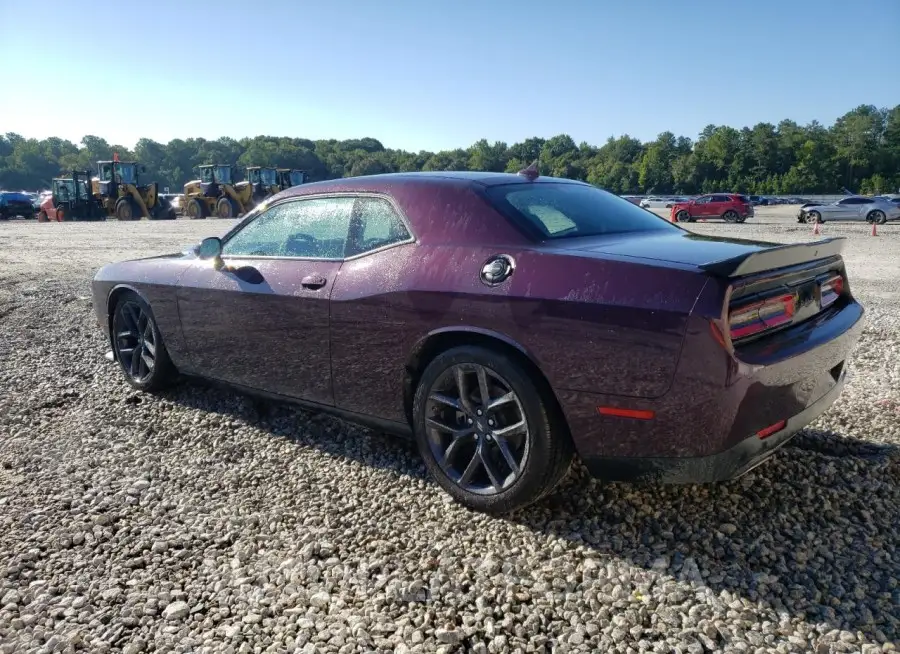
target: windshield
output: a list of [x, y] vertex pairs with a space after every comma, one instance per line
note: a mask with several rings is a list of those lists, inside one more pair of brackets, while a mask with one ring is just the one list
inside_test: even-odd
[[274, 169], [265, 168], [260, 170], [260, 176], [262, 183], [266, 186], [274, 186], [277, 182], [277, 171]]
[[637, 206], [618, 196], [589, 185], [561, 183], [536, 183], [500, 185], [486, 188], [487, 196], [500, 211], [542, 240], [548, 239], [611, 234], [628, 232], [679, 229], [667, 221], [644, 209]]
[[291, 171], [290, 176], [290, 182], [292, 186], [303, 184], [305, 180], [305, 173], [302, 171]]
[[112, 177], [112, 163], [104, 163], [99, 165], [99, 179], [102, 181], [111, 181]]
[[218, 183], [227, 185], [231, 184], [231, 166], [217, 166], [215, 169], [215, 178]]
[[137, 184], [136, 168], [136, 164], [131, 164], [115, 163], [115, 173], [120, 177], [115, 181], [128, 184]]

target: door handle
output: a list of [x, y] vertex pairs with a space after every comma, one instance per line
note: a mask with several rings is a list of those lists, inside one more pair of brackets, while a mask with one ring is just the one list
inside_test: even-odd
[[301, 280], [301, 285], [306, 288], [314, 290], [318, 290], [326, 285], [327, 281], [322, 275], [308, 275]]

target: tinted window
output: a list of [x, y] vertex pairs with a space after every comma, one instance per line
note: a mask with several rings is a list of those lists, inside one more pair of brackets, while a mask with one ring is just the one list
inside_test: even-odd
[[840, 201], [839, 204], [846, 205], [853, 205], [860, 204], [864, 202], [864, 200], [857, 198], [848, 198]]
[[665, 220], [617, 196], [589, 185], [561, 183], [537, 183], [533, 184], [514, 184], [493, 186], [486, 189], [487, 196], [500, 211], [540, 239], [611, 234], [624, 232], [678, 229]]
[[731, 199], [727, 196], [721, 195], [714, 195], [710, 201], [713, 202], [719, 203], [720, 202], [729, 202], [730, 200]]
[[695, 203], [699, 204], [703, 204], [707, 203], [711, 201], [711, 196], [701, 196], [695, 200]]
[[227, 240], [223, 247], [223, 255], [292, 257], [337, 259], [343, 258], [354, 198], [320, 198], [285, 202], [267, 209]]
[[410, 239], [410, 235], [403, 222], [389, 201], [382, 198], [376, 198], [362, 197], [357, 199], [354, 209], [354, 222], [358, 221], [352, 236], [352, 242], [348, 243], [347, 257]]

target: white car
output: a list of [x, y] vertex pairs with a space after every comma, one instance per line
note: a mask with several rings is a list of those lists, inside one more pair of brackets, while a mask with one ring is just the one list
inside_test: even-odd
[[675, 204], [688, 201], [686, 198], [665, 196], [667, 197], [652, 196], [647, 198], [641, 199], [640, 206], [644, 208], [670, 208]]

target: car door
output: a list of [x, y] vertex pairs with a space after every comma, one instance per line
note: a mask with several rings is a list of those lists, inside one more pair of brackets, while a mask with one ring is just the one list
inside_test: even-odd
[[853, 207], [855, 210], [850, 217], [851, 220], [865, 220], [868, 213], [874, 208], [875, 202], [872, 198], [855, 198], [856, 201]]
[[730, 208], [731, 201], [729, 197], [725, 195], [712, 195], [710, 201], [707, 206], [708, 208], [708, 216], [713, 217], [719, 217]]
[[198, 260], [183, 274], [176, 294], [184, 338], [195, 373], [262, 391], [329, 405], [333, 404], [330, 356], [330, 296], [343, 260], [353, 201], [352, 197], [289, 198], [268, 208], [224, 239], [220, 261]]
[[827, 212], [832, 220], [851, 220], [855, 218], [858, 210], [856, 198], [844, 198], [829, 206]]
[[705, 217], [709, 215], [709, 206], [712, 196], [706, 195], [697, 198], [691, 205], [691, 213], [692, 217]]

